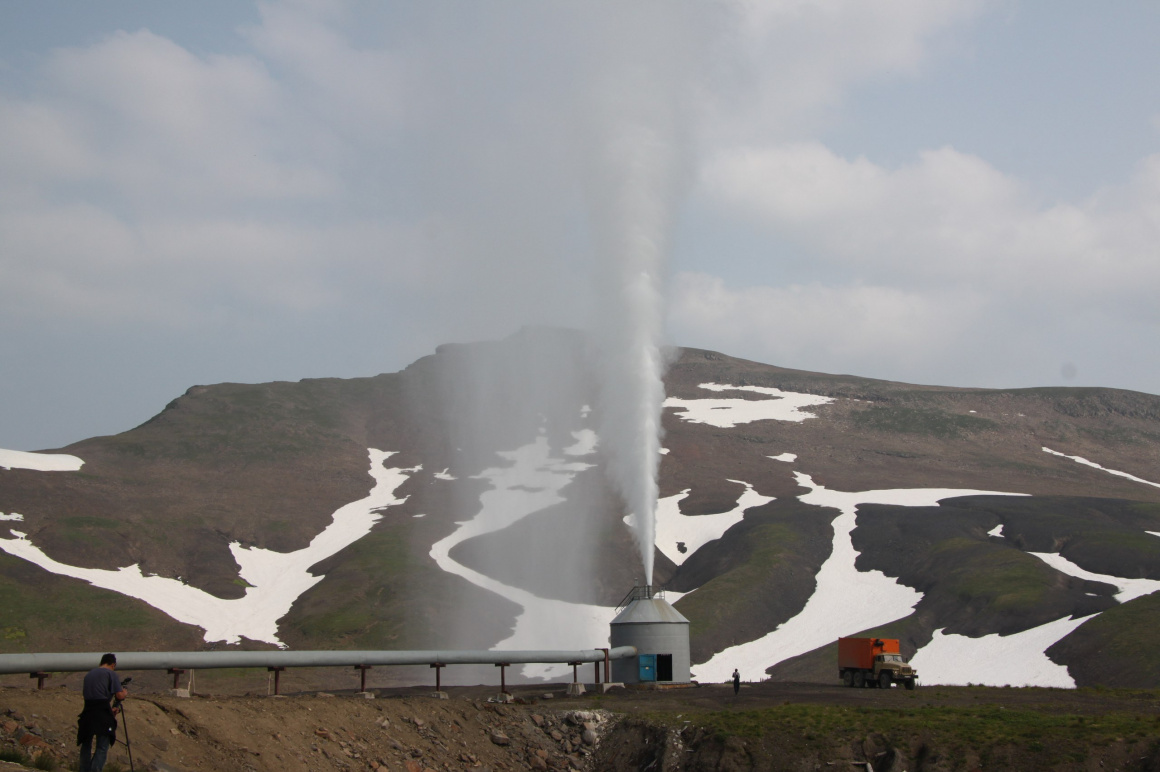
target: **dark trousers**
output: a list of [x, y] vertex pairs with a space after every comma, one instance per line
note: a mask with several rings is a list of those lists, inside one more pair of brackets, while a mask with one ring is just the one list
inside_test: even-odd
[[95, 752], [92, 748], [92, 739], [81, 744], [79, 766], [80, 772], [101, 772], [105, 764], [107, 755], [110, 745], [110, 736], [104, 732], [100, 732], [94, 735], [95, 743]]

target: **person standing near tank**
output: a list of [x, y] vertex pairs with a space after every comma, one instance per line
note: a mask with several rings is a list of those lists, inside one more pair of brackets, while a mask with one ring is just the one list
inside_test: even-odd
[[738, 695], [740, 686], [740, 675], [738, 669], [735, 668], [732, 675], [732, 680], [734, 692], [735, 696]]
[[[79, 772], [100, 772], [104, 767], [109, 747], [114, 742], [117, 727], [116, 714], [120, 709], [112, 707], [112, 699], [123, 700], [129, 696], [116, 673], [116, 656], [109, 652], [102, 656], [99, 666], [93, 669], [85, 676], [82, 689], [84, 701], [84, 709], [78, 717], [77, 743], [80, 747]], [[95, 737], [95, 750], [92, 744]]]

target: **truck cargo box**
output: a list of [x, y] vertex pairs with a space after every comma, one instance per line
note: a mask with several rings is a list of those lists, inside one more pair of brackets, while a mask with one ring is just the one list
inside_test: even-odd
[[839, 652], [838, 657], [839, 668], [853, 668], [869, 670], [874, 668], [874, 657], [879, 654], [888, 653], [900, 654], [899, 639], [845, 637], [838, 639]]

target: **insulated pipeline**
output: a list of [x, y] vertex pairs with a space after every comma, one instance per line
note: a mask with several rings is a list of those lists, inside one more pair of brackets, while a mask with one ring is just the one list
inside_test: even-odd
[[[488, 650], [338, 651], [319, 650], [281, 651], [116, 652], [118, 670], [152, 670], [275, 667], [344, 667], [404, 665], [539, 664], [569, 664], [575, 662], [601, 662], [606, 660], [606, 649], [584, 650], [521, 650], [499, 651]], [[85, 672], [98, 665], [103, 653], [35, 653], [31, 654], [0, 654], [0, 674], [48, 672]], [[621, 646], [607, 651], [607, 659], [614, 660], [632, 657], [638, 653], [634, 646]]]

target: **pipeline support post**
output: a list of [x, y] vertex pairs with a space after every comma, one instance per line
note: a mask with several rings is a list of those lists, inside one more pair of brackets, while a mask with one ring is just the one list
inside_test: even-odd
[[434, 663], [430, 664], [430, 668], [434, 668], [436, 672], [436, 692], [441, 692], [441, 669], [446, 666], [441, 663]]
[[173, 689], [176, 690], [179, 688], [179, 677], [186, 672], [184, 669], [176, 668], [168, 668], [167, 673], [173, 676]]
[[599, 686], [601, 681], [600, 680], [600, 664], [597, 660], [593, 662], [594, 668], [594, 685]]
[[37, 678], [37, 689], [43, 691], [45, 679], [50, 678], [50, 673], [41, 671], [36, 672], [31, 672], [29, 675], [30, 678]]
[[364, 664], [354, 666], [355, 669], [360, 671], [360, 692], [366, 692], [366, 671], [374, 667]]
[[280, 695], [280, 675], [286, 668], [282, 666], [268, 666], [267, 670], [274, 673], [274, 695]]
[[610, 682], [610, 657], [608, 648], [598, 649], [604, 652], [604, 682], [606, 683]]
[[567, 663], [573, 667], [573, 682], [568, 687], [567, 692], [568, 696], [580, 696], [585, 693], [585, 689], [583, 685], [578, 682], [578, 666], [583, 663], [580, 661], [574, 661]]
[[512, 663], [496, 663], [495, 666], [500, 668], [501, 674], [501, 694], [509, 694], [506, 688], [506, 677], [505, 679], [506, 668]]

